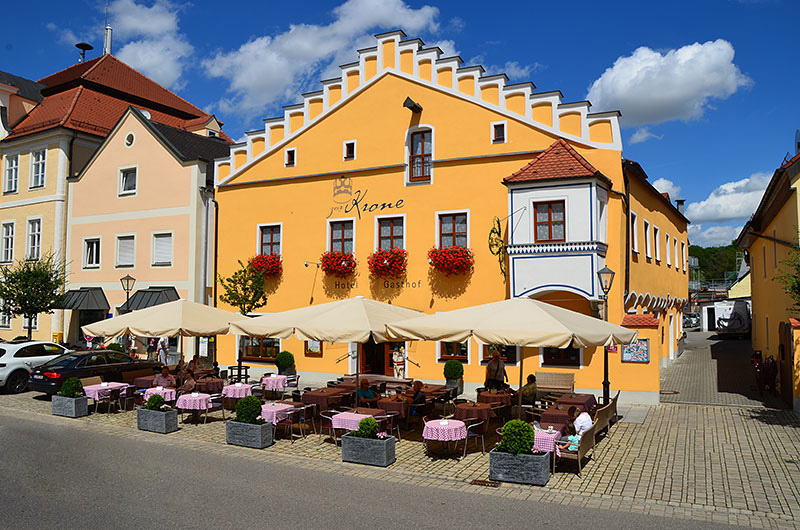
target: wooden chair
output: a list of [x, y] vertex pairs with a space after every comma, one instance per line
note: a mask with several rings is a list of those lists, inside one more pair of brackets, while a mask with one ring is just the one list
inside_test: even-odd
[[607, 438], [609, 432], [611, 415], [613, 406], [610, 402], [609, 404], [597, 409], [595, 413], [594, 424], [597, 436], [603, 431]]
[[103, 382], [103, 380], [101, 376], [91, 376], [93, 377], [89, 377], [81, 378], [80, 380], [82, 384], [82, 386], [86, 386], [99, 384]]
[[611, 407], [611, 412], [609, 420], [609, 424], [616, 423], [618, 420], [618, 415], [617, 410], [618, 400], [620, 393], [619, 389], [615, 396], [611, 399], [610, 403]]
[[561, 453], [560, 459], [577, 460], [577, 474], [580, 478], [582, 469], [582, 462], [590, 450], [595, 447], [596, 423], [582, 434], [579, 442], [577, 451], [573, 452], [562, 450]]

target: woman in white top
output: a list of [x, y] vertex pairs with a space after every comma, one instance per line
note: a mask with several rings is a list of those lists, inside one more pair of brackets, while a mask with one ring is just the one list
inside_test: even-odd
[[579, 436], [585, 431], [591, 427], [593, 422], [591, 415], [587, 412], [581, 412], [577, 406], [572, 406], [568, 411], [569, 416], [574, 424], [576, 431]]

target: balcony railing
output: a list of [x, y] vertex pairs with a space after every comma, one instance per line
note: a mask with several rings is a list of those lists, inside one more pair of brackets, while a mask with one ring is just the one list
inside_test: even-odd
[[583, 241], [581, 242], [536, 243], [530, 243], [507, 245], [506, 250], [509, 255], [548, 254], [561, 254], [585, 252], [596, 252], [602, 255], [606, 253], [608, 246], [604, 243], [597, 241]]

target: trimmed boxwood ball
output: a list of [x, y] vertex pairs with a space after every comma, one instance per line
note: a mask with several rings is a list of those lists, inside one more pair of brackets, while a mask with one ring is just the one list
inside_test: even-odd
[[148, 399], [144, 407], [149, 410], [160, 411], [162, 406], [166, 403], [163, 396], [156, 394], [152, 394]]
[[260, 421], [256, 419], [261, 416], [261, 401], [255, 396], [248, 396], [241, 399], [239, 399], [236, 405], [236, 416], [235, 421], [252, 424], [263, 423], [263, 420]]
[[464, 371], [463, 365], [460, 361], [453, 359], [449, 359], [444, 365], [444, 373], [445, 379], [458, 379], [462, 378]]
[[77, 378], [73, 377], [74, 378], [69, 378], [64, 381], [58, 394], [59, 396], [73, 398], [79, 397], [83, 395], [83, 386], [81, 381]]
[[276, 355], [275, 364], [280, 370], [284, 370], [295, 364], [295, 362], [293, 354], [287, 351], [281, 351]]
[[363, 418], [359, 423], [359, 427], [357, 431], [351, 431], [350, 434], [357, 437], [362, 438], [377, 438], [378, 428], [378, 424], [374, 417], [370, 416], [366, 418]]
[[502, 443], [496, 448], [500, 451], [515, 454], [530, 454], [535, 441], [535, 432], [533, 427], [524, 421], [515, 419], [508, 422], [502, 427]]

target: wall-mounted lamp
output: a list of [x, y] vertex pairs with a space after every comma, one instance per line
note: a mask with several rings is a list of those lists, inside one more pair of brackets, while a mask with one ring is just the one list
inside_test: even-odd
[[305, 260], [304, 265], [306, 268], [310, 266], [310, 265], [314, 265], [318, 268], [320, 267], [320, 263], [318, 262], [312, 262], [306, 261]]
[[407, 97], [403, 103], [403, 107], [410, 109], [413, 113], [420, 113], [422, 110], [422, 106], [417, 103], [414, 101], [409, 97]]

